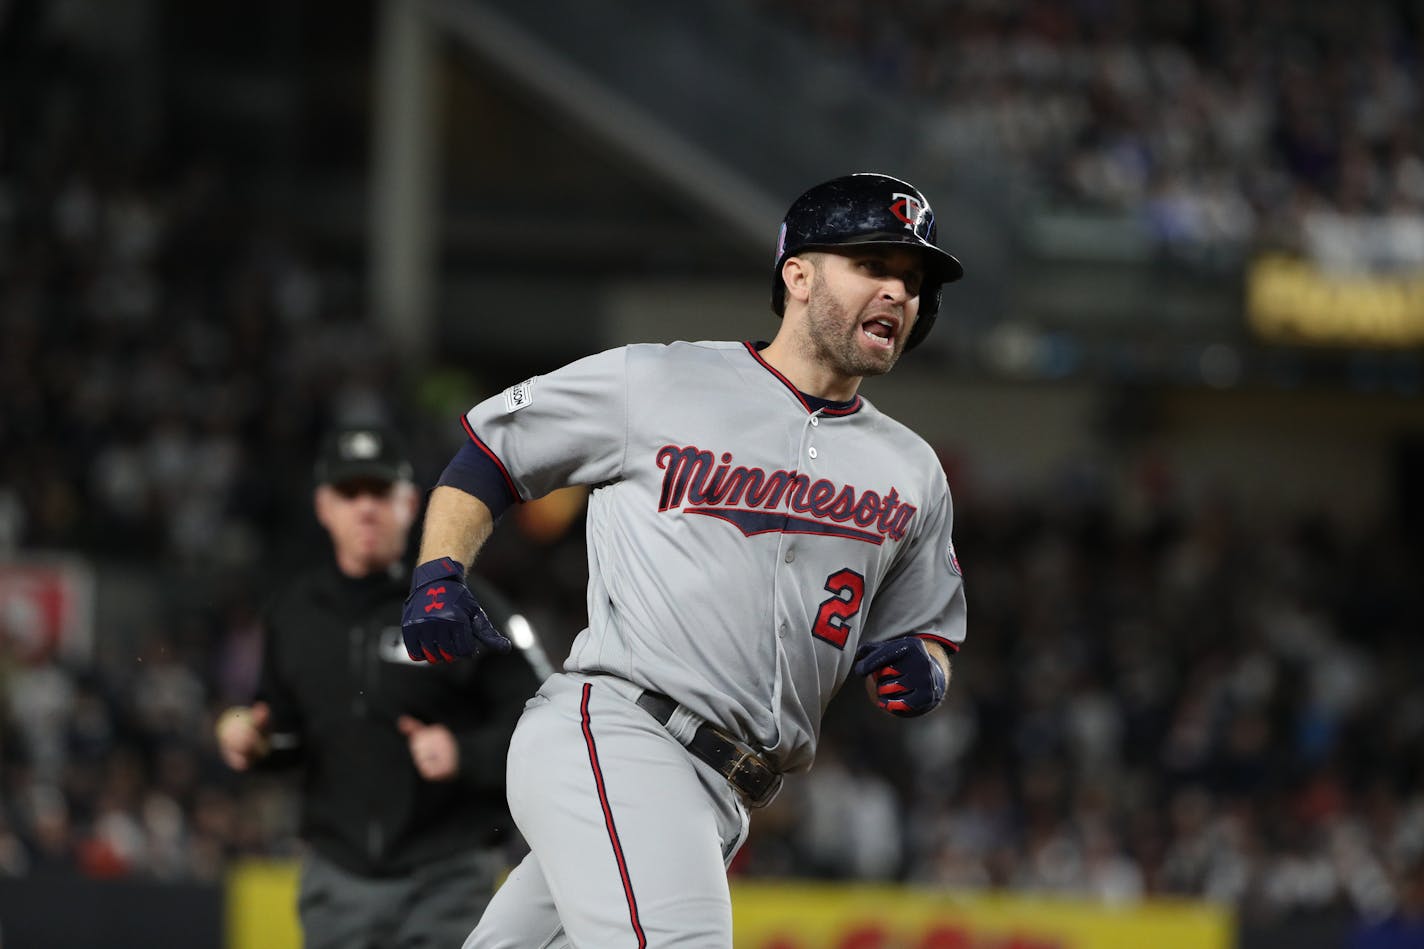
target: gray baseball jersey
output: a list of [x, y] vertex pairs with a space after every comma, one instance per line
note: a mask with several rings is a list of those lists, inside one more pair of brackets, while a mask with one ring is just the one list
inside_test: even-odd
[[[508, 802], [532, 851], [496, 894], [465, 949], [583, 946], [731, 947], [731, 909], [725, 867], [747, 835], [747, 807], [718, 772], [682, 747], [697, 715], [767, 750], [781, 771], [810, 767], [825, 706], [848, 675], [858, 643], [909, 633], [931, 636], [953, 651], [964, 636], [964, 599], [951, 537], [952, 508], [946, 478], [924, 441], [858, 397], [848, 404], [812, 404], [746, 344], [705, 342], [630, 346], [595, 355], [511, 388], [467, 413], [468, 430], [505, 475], [508, 490], [526, 500], [571, 483], [593, 486], [587, 520], [589, 626], [576, 638], [562, 674], [547, 679], [520, 719], [508, 756]], [[643, 688], [663, 692], [682, 705], [665, 728], [635, 702]]]
[[511, 388], [471, 409], [467, 424], [502, 466], [514, 492], [526, 500], [570, 484], [593, 485], [587, 520], [589, 627], [579, 635], [564, 666], [569, 672], [608, 673], [671, 696], [699, 715], [762, 747], [783, 771], [810, 767], [825, 706], [848, 675], [857, 643], [909, 633], [930, 634], [953, 650], [964, 637], [965, 600], [951, 537], [952, 504], [945, 476], [930, 446], [859, 396], [846, 406], [814, 411], [792, 385], [743, 342], [635, 344], [594, 355]]

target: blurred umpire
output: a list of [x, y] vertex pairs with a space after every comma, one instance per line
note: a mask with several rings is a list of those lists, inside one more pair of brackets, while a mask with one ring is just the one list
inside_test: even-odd
[[[408, 657], [399, 621], [410, 583], [403, 557], [420, 502], [410, 462], [393, 432], [376, 426], [343, 428], [328, 435], [316, 465], [315, 514], [331, 539], [332, 559], [298, 578], [275, 597], [266, 614], [263, 668], [256, 702], [224, 711], [215, 729], [225, 763], [237, 770], [303, 768], [301, 836], [307, 845], [301, 871], [299, 914], [307, 948], [458, 946], [478, 921], [504, 863], [502, 845], [511, 833], [504, 788], [506, 750], [518, 715], [548, 667], [533, 642], [509, 655], [490, 655], [473, 664], [417, 662]], [[476, 591], [497, 628], [518, 632], [529, 628], [492, 589]]]

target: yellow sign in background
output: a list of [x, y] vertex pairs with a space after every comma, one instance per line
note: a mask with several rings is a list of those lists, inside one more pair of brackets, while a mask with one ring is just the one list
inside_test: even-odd
[[[1006, 895], [974, 895], [905, 887], [761, 882], [743, 882], [732, 885], [736, 949], [1233, 949], [1235, 921], [1227, 910], [1204, 903], [1155, 901], [1116, 908], [1082, 901]], [[301, 942], [295, 911], [297, 871], [295, 862], [244, 862], [229, 875], [227, 894], [227, 949], [299, 949]]]
[[1249, 326], [1264, 340], [1285, 344], [1385, 348], [1424, 346], [1424, 274], [1335, 274], [1322, 270], [1307, 261], [1266, 254], [1252, 263], [1247, 273], [1245, 308]]
[[225, 935], [227, 949], [299, 949], [302, 944], [296, 909], [298, 881], [298, 864], [294, 861], [269, 861], [245, 860], [228, 873], [226, 884]]
[[1202, 903], [1153, 901], [1116, 908], [1083, 901], [1008, 895], [975, 895], [893, 886], [842, 886], [760, 882], [734, 886], [733, 907], [737, 949], [1231, 949], [1234, 943], [1234, 919], [1228, 911]]

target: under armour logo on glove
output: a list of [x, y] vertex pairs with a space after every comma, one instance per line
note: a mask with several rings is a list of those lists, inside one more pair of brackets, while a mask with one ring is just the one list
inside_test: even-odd
[[478, 656], [486, 652], [507, 653], [512, 647], [511, 642], [496, 630], [464, 581], [464, 566], [451, 558], [440, 558], [420, 565], [414, 570], [411, 592], [405, 602], [402, 617], [402, 632], [409, 657], [418, 661], [453, 662], [461, 657]]
[[903, 636], [879, 642], [862, 644], [857, 650], [852, 672], [860, 676], [870, 675], [874, 678], [877, 705], [889, 713], [902, 717], [915, 717], [932, 710], [943, 700], [947, 691], [947, 678], [943, 668], [930, 653], [925, 642], [914, 636]]

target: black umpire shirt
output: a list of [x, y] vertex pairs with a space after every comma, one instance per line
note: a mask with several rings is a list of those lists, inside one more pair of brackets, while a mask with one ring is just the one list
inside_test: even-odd
[[[404, 567], [362, 579], [347, 578], [332, 564], [302, 576], [273, 600], [267, 612], [262, 677], [257, 696], [271, 708], [271, 753], [257, 765], [264, 770], [303, 766], [301, 836], [319, 855], [356, 874], [374, 877], [404, 875], [420, 864], [504, 841], [513, 830], [505, 799], [505, 756], [516, 721], [539, 682], [521, 651], [446, 664], [417, 663], [407, 657], [399, 622], [410, 579]], [[450, 728], [459, 745], [459, 773], [454, 780], [433, 783], [419, 776], [396, 721], [401, 714]], [[497, 629], [507, 634], [511, 609], [497, 593], [472, 575], [469, 584]]]

